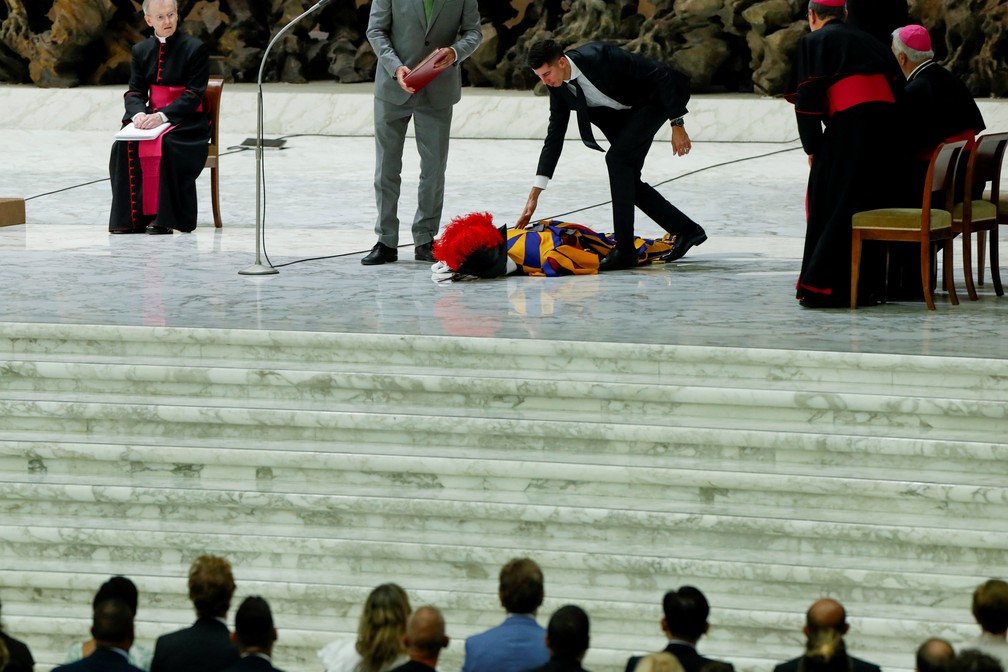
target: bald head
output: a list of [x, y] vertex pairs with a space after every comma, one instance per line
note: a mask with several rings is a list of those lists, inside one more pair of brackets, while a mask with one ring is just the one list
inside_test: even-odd
[[828, 598], [817, 600], [806, 612], [806, 624], [805, 631], [807, 635], [811, 632], [826, 630], [834, 630], [844, 635], [848, 630], [845, 609], [838, 601]]
[[954, 649], [948, 641], [938, 638], [931, 638], [921, 644], [916, 653], [916, 672], [948, 672], [955, 657]]
[[445, 633], [445, 623], [442, 613], [434, 606], [422, 606], [412, 613], [407, 621], [405, 634], [403, 640], [409, 652], [411, 659], [424, 660], [437, 660], [440, 650], [448, 646], [449, 640]]

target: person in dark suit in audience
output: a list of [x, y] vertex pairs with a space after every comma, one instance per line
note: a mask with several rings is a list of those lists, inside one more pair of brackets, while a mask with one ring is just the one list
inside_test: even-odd
[[[661, 627], [668, 640], [668, 644], [664, 650], [677, 658], [686, 672], [700, 672], [706, 666], [716, 662], [726, 665], [729, 671], [734, 669], [730, 664], [705, 657], [699, 654], [696, 647], [698, 641], [709, 629], [709, 604], [702, 592], [697, 588], [690, 586], [684, 586], [676, 590], [667, 592], [663, 599], [663, 610], [664, 616], [661, 621]], [[626, 672], [633, 672], [641, 657], [634, 656], [627, 661]]]
[[999, 660], [1002, 666], [1008, 668], [1008, 583], [1000, 579], [989, 579], [974, 590], [972, 601], [972, 613], [982, 633], [976, 638], [961, 645], [960, 648], [976, 649]]
[[[809, 643], [806, 654], [816, 647], [812, 646], [818, 644], [827, 648], [831, 646], [835, 649], [843, 645], [843, 638], [849, 628], [844, 607], [838, 601], [828, 598], [824, 598], [815, 602], [806, 613], [806, 624], [803, 630]], [[843, 668], [847, 672], [881, 672], [878, 665], [847, 655], [844, 648], [842, 653], [849, 661], [849, 667]], [[797, 672], [805, 656], [800, 656], [775, 666], [774, 672]], [[826, 655], [824, 647], [823, 664], [829, 663], [835, 659]], [[831, 633], [835, 633], [840, 644], [830, 644], [832, 637]]]
[[190, 568], [188, 581], [189, 595], [197, 613], [197, 621], [190, 627], [159, 637], [156, 643], [150, 672], [219, 672], [239, 660], [239, 652], [232, 642], [225, 620], [235, 588], [230, 562], [223, 558], [204, 555], [196, 559]]
[[34, 660], [30, 650], [24, 643], [10, 636], [0, 628], [0, 645], [6, 652], [6, 666], [2, 672], [33, 672], [34, 666]]
[[546, 644], [550, 652], [550, 658], [547, 663], [528, 672], [584, 672], [581, 663], [589, 647], [590, 637], [590, 623], [587, 614], [577, 605], [565, 605], [558, 609], [551, 617], [547, 627]]
[[545, 630], [536, 621], [535, 615], [544, 598], [543, 575], [539, 565], [529, 558], [516, 558], [505, 564], [499, 572], [499, 599], [507, 614], [503, 623], [482, 633], [471, 636], [465, 642], [465, 656], [462, 672], [520, 672], [546, 663], [549, 659], [549, 652], [545, 644]]
[[272, 651], [277, 635], [270, 607], [266, 600], [256, 595], [245, 599], [235, 613], [235, 628], [232, 638], [240, 650], [241, 659], [227, 668], [227, 672], [282, 672], [272, 665]]
[[955, 657], [955, 652], [952, 646], [948, 641], [938, 638], [929, 638], [918, 647], [915, 658], [916, 672], [949, 672]]
[[133, 609], [122, 599], [109, 599], [100, 603], [94, 608], [91, 632], [95, 642], [94, 652], [78, 661], [54, 668], [54, 672], [142, 672], [141, 669], [129, 663], [128, 652], [134, 640]]
[[610, 142], [606, 158], [612, 204], [615, 247], [600, 263], [599, 272], [628, 268], [637, 265], [634, 229], [635, 207], [676, 238], [670, 260], [681, 258], [693, 246], [702, 244], [707, 238], [704, 229], [673, 205], [651, 186], [641, 181], [641, 171], [656, 134], [667, 123], [671, 123], [671, 148], [680, 157], [690, 152], [691, 143], [683, 125], [690, 93], [689, 78], [666, 65], [614, 46], [602, 43], [591, 43], [565, 52], [554, 40], [540, 40], [529, 49], [527, 64], [548, 88], [550, 101], [549, 125], [539, 160], [536, 179], [516, 227], [522, 229], [530, 224], [541, 194], [552, 177], [562, 151], [571, 112], [575, 112], [582, 141], [591, 149], [602, 151], [591, 129], [594, 123]]
[[445, 633], [445, 622], [442, 614], [437, 608], [428, 605], [418, 608], [409, 618], [403, 639], [409, 657], [409, 661], [395, 668], [390, 672], [436, 672], [437, 663], [441, 650], [448, 646], [449, 640]]

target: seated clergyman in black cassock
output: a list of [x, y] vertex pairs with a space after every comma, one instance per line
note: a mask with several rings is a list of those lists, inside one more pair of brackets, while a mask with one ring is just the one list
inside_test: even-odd
[[204, 97], [209, 75], [208, 49], [201, 41], [178, 31], [179, 16], [176, 0], [143, 0], [145, 22], [154, 29], [154, 35], [133, 47], [129, 89], [125, 95], [124, 125], [131, 122], [139, 130], [150, 130], [167, 123], [167, 129], [153, 140], [116, 140], [111, 151], [110, 172], [113, 198], [109, 226], [110, 233], [170, 234], [174, 230], [189, 232], [196, 227], [197, 201], [195, 182], [208, 159], [209, 122], [204, 109]]

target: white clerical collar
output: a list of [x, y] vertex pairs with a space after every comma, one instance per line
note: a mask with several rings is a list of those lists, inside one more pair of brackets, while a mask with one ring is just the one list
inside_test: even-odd
[[907, 79], [910, 80], [917, 76], [922, 70], [934, 64], [933, 59], [928, 59], [919, 65], [912, 71]]

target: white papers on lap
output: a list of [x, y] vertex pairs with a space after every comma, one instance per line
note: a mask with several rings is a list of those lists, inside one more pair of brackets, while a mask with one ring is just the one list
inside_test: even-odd
[[131, 122], [114, 135], [116, 140], [130, 141], [155, 139], [172, 126], [169, 122], [163, 123], [151, 129], [139, 129]]

